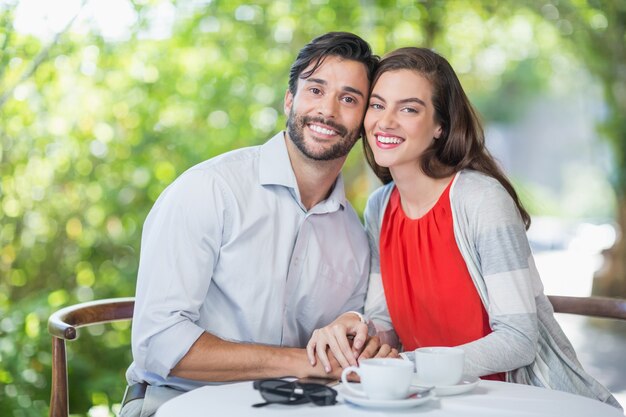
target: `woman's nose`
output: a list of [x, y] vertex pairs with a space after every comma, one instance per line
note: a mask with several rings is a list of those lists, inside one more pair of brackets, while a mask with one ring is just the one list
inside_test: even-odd
[[378, 122], [378, 126], [383, 129], [392, 129], [396, 127], [397, 125], [396, 120], [392, 112], [386, 111], [382, 111], [380, 115]]

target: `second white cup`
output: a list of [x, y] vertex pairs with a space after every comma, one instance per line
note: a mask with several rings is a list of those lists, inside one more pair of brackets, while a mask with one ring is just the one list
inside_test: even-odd
[[415, 362], [417, 377], [420, 385], [429, 386], [445, 386], [454, 385], [460, 382], [463, 374], [464, 364], [464, 350], [454, 347], [424, 347], [415, 350]]
[[[342, 381], [345, 387], [350, 391], [358, 395], [366, 395], [368, 399], [377, 400], [395, 400], [407, 398], [412, 380], [413, 372], [413, 366], [412, 362], [406, 360], [394, 358], [374, 358], [361, 360], [358, 367], [352, 366], [344, 369], [341, 376]], [[352, 372], [358, 374], [361, 380], [362, 390], [355, 388], [348, 382], [347, 377]]]

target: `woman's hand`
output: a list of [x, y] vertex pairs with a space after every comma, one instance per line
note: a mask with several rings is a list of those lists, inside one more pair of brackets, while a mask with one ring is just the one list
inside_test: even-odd
[[[327, 349], [330, 349], [335, 358], [342, 368], [350, 366], [355, 366], [363, 348], [368, 340], [368, 326], [364, 323], [362, 323], [359, 316], [351, 312], [348, 312], [343, 314], [330, 324], [314, 331], [311, 338], [306, 347], [308, 359], [313, 367], [316, 363], [316, 356], [318, 357], [326, 372], [331, 372], [332, 368], [327, 353]], [[369, 341], [367, 345], [367, 356], [372, 357], [378, 353], [380, 345], [377, 337]], [[353, 339], [350, 344], [349, 336]]]

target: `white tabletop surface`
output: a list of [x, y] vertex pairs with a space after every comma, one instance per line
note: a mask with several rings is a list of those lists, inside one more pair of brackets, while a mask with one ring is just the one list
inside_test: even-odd
[[[255, 417], [272, 416], [362, 416], [375, 417], [405, 415], [433, 416], [494, 417], [579, 417], [624, 417], [624, 414], [615, 408], [595, 400], [562, 392], [524, 385], [491, 381], [480, 381], [477, 387], [469, 393], [454, 396], [436, 397], [426, 403], [404, 410], [384, 410], [363, 408], [345, 403], [340, 394], [338, 405], [321, 407], [309, 404], [292, 406], [274, 404], [260, 408], [254, 408], [250, 405], [263, 401], [259, 393], [253, 389], [252, 382], [245, 382], [215, 386], [205, 386], [179, 396], [163, 404], [155, 415], [161, 417], [251, 416]], [[341, 392], [341, 386], [334, 387]]]

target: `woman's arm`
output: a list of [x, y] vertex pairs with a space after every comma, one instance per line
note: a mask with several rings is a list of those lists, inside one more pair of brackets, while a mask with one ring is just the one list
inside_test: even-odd
[[461, 177], [453, 198], [455, 217], [455, 234], [457, 242], [489, 316], [489, 323], [493, 333], [475, 341], [461, 346], [466, 352], [466, 373], [478, 376], [513, 370], [530, 364], [535, 359], [538, 341], [538, 329], [535, 300], [536, 293], [541, 290], [535, 281], [532, 257], [524, 226], [516, 206], [506, 191], [494, 179]]
[[399, 340], [394, 330], [388, 310], [380, 269], [379, 238], [383, 215], [391, 193], [393, 189], [393, 182], [374, 192], [368, 200], [364, 213], [365, 227], [370, 249], [370, 273], [367, 292], [365, 302], [365, 316], [368, 318], [370, 327], [370, 334], [376, 334], [380, 339], [381, 343], [387, 344], [399, 350], [400, 346]]
[[[380, 272], [378, 244], [381, 216], [382, 211], [386, 205], [393, 184], [389, 184], [378, 189], [369, 198], [364, 212], [365, 226], [370, 248], [370, 274], [365, 304], [365, 314], [368, 320], [362, 320], [360, 315], [349, 312], [343, 314], [326, 327], [316, 330], [307, 346], [308, 357], [313, 366], [316, 362], [316, 355], [328, 371], [330, 366], [326, 353], [328, 347], [342, 367], [353, 366], [357, 364], [357, 360], [372, 356], [373, 349], [361, 350], [369, 334], [377, 336], [375, 340], [383, 344], [377, 356], [386, 355], [397, 356], [398, 339], [393, 329], [387, 308]], [[349, 341], [348, 336], [352, 337], [352, 346]]]

